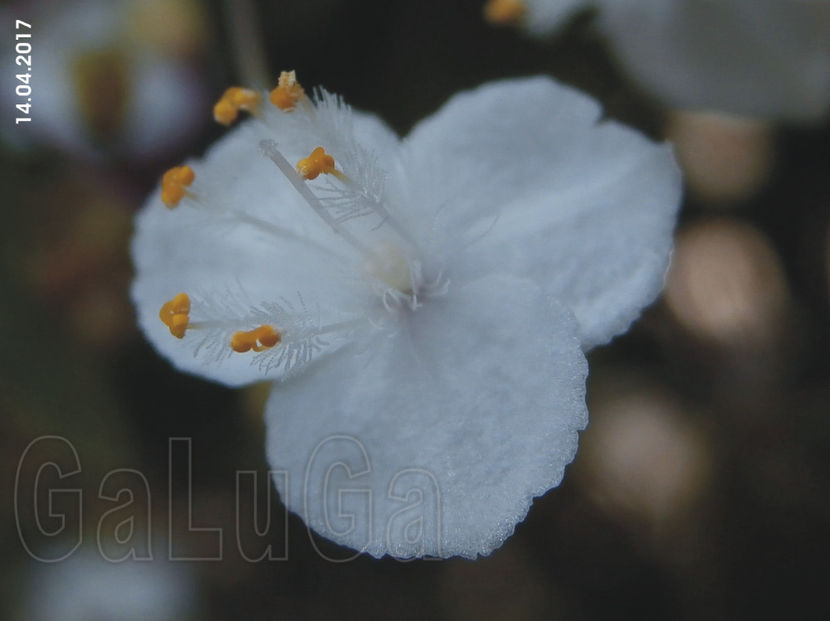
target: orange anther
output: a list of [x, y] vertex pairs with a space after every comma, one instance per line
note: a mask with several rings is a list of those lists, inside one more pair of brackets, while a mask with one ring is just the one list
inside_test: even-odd
[[171, 300], [164, 303], [159, 313], [159, 317], [164, 324], [168, 326], [172, 335], [181, 339], [184, 335], [189, 322], [190, 300], [187, 294], [183, 293], [179, 293]]
[[260, 97], [256, 91], [239, 87], [229, 87], [223, 94], [214, 107], [213, 111], [214, 119], [218, 122], [224, 125], [229, 125], [236, 120], [239, 110], [245, 110], [249, 112], [254, 112], [258, 105]]
[[177, 206], [186, 193], [185, 188], [189, 186], [196, 177], [191, 167], [185, 165], [171, 168], [162, 176], [162, 187], [161, 196], [162, 200], [167, 207], [171, 209]]
[[489, 0], [484, 7], [484, 15], [486, 20], [493, 24], [506, 25], [517, 25], [524, 17], [527, 10], [525, 3], [521, 0]]
[[335, 169], [335, 162], [333, 157], [325, 152], [324, 147], [316, 147], [308, 157], [300, 159], [297, 164], [297, 172], [304, 178], [308, 180], [314, 179], [321, 174], [334, 174], [339, 177], [343, 174]]
[[231, 340], [231, 348], [236, 352], [243, 353], [249, 351], [259, 352], [274, 346], [281, 341], [281, 334], [270, 325], [264, 325], [249, 331], [238, 331], [233, 334]]
[[270, 92], [270, 101], [276, 106], [282, 110], [288, 112], [295, 108], [297, 102], [305, 96], [303, 88], [296, 80], [296, 75], [295, 71], [283, 71], [280, 75], [277, 86]]

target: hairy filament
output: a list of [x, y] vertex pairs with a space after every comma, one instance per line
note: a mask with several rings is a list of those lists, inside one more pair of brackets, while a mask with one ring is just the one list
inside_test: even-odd
[[279, 169], [315, 212], [333, 231], [344, 239], [366, 258], [373, 261], [377, 261], [377, 256], [348, 231], [341, 226], [328, 212], [320, 201], [308, 187], [303, 179], [289, 162], [278, 150], [276, 144], [273, 140], [262, 140], [259, 144], [262, 151], [268, 158], [272, 160]]

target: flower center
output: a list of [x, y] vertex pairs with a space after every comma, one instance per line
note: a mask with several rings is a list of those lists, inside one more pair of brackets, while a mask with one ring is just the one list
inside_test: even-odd
[[420, 260], [411, 258], [396, 244], [385, 242], [373, 248], [373, 259], [364, 263], [364, 272], [375, 285], [375, 290], [384, 309], [393, 316], [402, 310], [415, 311], [430, 299], [442, 296], [449, 290], [449, 279], [443, 270], [433, 270], [425, 267]]
[[366, 262], [364, 269], [367, 275], [376, 279], [391, 288], [407, 296], [417, 292], [419, 283], [415, 281], [409, 261], [403, 252], [395, 245], [391, 243], [383, 243], [374, 249], [375, 258]]

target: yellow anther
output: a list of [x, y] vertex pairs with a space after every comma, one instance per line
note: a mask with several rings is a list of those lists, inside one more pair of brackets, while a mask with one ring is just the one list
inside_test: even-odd
[[187, 294], [183, 293], [179, 293], [171, 300], [164, 303], [159, 313], [159, 317], [164, 324], [167, 325], [172, 335], [178, 338], [183, 338], [189, 322], [190, 300]]
[[484, 15], [486, 20], [493, 24], [506, 25], [515, 25], [521, 22], [525, 15], [527, 10], [525, 3], [521, 0], [488, 0], [484, 8]]
[[314, 179], [321, 174], [333, 174], [339, 178], [343, 178], [343, 174], [339, 171], [335, 169], [335, 162], [333, 157], [325, 152], [324, 147], [316, 147], [308, 157], [300, 159], [297, 164], [297, 171], [299, 175], [308, 180]]
[[302, 99], [305, 95], [302, 87], [296, 79], [296, 75], [295, 71], [283, 71], [280, 75], [277, 86], [270, 92], [270, 101], [276, 106], [282, 110], [288, 112], [294, 109], [298, 101]]
[[280, 332], [269, 325], [264, 325], [249, 331], [238, 331], [233, 334], [231, 340], [231, 348], [236, 352], [243, 353], [249, 351], [259, 352], [277, 345], [281, 340], [281, 336]]
[[186, 193], [186, 188], [192, 183], [195, 178], [195, 174], [190, 166], [185, 165], [171, 168], [162, 176], [162, 185], [161, 198], [165, 205], [170, 209], [176, 207]]
[[260, 97], [256, 91], [239, 87], [231, 87], [226, 89], [222, 96], [215, 105], [213, 109], [214, 120], [224, 125], [229, 125], [236, 120], [239, 110], [245, 110], [249, 112], [254, 112], [258, 106]]

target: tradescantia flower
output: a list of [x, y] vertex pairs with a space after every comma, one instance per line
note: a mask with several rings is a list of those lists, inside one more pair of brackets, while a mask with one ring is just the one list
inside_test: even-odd
[[315, 531], [339, 543], [375, 556], [478, 556], [497, 548], [523, 519], [533, 498], [559, 483], [576, 450], [577, 432], [586, 425], [584, 351], [624, 331], [661, 288], [682, 184], [669, 147], [656, 144], [614, 121], [600, 121], [601, 110], [594, 100], [546, 78], [506, 80], [457, 95], [401, 141], [374, 116], [353, 111], [325, 90], [309, 99], [291, 71], [271, 93], [229, 88], [214, 110], [217, 119], [230, 124], [243, 109], [256, 116], [230, 132], [200, 160], [170, 170], [139, 215], [132, 251], [138, 275], [131, 289], [142, 328], [153, 344], [179, 368], [232, 386], [269, 378], [275, 384], [267, 406], [268, 454], [282, 498]]
[[685, 108], [712, 109], [750, 116], [802, 121], [819, 119], [830, 111], [830, 0], [489, 0], [485, 5], [485, 17], [496, 23], [520, 23], [533, 35], [552, 33], [580, 9], [597, 9], [597, 27], [606, 38], [623, 68], [647, 90], [670, 105]]

